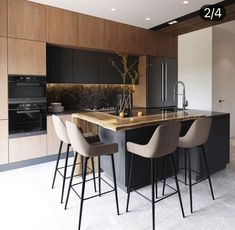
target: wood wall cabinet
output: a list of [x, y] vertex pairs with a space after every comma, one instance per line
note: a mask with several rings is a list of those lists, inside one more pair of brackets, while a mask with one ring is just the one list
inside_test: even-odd
[[0, 37], [0, 119], [7, 119], [8, 117], [8, 87], [7, 70], [7, 38], [5, 37]]
[[178, 52], [178, 40], [177, 36], [171, 35], [166, 34], [154, 31], [148, 30], [146, 32], [146, 54], [151, 55], [162, 57], [175, 58], [177, 58]]
[[27, 160], [46, 156], [46, 136], [48, 135], [39, 135], [35, 136], [31, 136], [18, 138], [9, 139], [9, 163], [25, 160]]
[[78, 28], [77, 23], [78, 25], [77, 18], [77, 13], [52, 7], [47, 6], [46, 9], [46, 41], [49, 43], [56, 44], [73, 46], [77, 46], [77, 34]]
[[85, 48], [102, 49], [100, 50], [105, 49], [104, 36], [104, 19], [99, 18], [83, 14], [78, 13], [78, 47]]
[[[55, 132], [54, 126], [53, 125], [52, 116], [48, 116], [47, 119], [47, 155], [52, 155], [57, 154], [59, 149], [60, 141]], [[67, 120], [71, 121], [72, 117], [71, 118], [71, 114], [67, 114], [65, 115], [60, 115], [60, 116], [64, 122]], [[63, 143], [62, 152], [66, 152], [67, 150], [67, 145]]]
[[0, 120], [0, 151], [1, 149], [0, 154], [0, 164], [7, 164], [8, 162], [8, 120]]
[[45, 5], [38, 4], [23, 0], [8, 0], [8, 37], [27, 39], [39, 41], [45, 41], [45, 32], [46, 28], [45, 27], [46, 9]]
[[46, 43], [42, 42], [31, 41], [25, 40], [16, 39], [8, 38], [8, 74], [15, 74], [36, 75], [42, 75], [42, 76], [46, 75]]
[[0, 36], [7, 36], [7, 0], [1, 0], [0, 3]]

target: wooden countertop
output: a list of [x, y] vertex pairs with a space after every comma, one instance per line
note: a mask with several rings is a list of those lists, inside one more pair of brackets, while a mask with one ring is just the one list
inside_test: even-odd
[[[139, 110], [134, 113], [132, 117], [128, 117], [122, 118], [118, 116], [102, 112], [85, 112], [73, 113], [72, 116], [73, 118], [77, 118], [103, 127], [104, 128], [116, 131], [128, 130], [138, 128], [145, 126], [161, 124], [166, 122], [191, 120], [206, 116], [204, 113], [198, 113], [193, 110], [193, 111], [188, 110], [184, 111], [175, 111], [177, 112], [165, 111], [160, 113], [148, 115], [144, 115], [140, 117], [137, 116], [137, 113]], [[142, 113], [145, 114], [147, 113]]]

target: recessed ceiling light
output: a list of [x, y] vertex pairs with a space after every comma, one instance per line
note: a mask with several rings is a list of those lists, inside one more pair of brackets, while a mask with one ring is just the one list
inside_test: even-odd
[[170, 25], [172, 25], [178, 23], [178, 21], [176, 20], [174, 20], [167, 23]]
[[151, 19], [148, 17], [144, 18], [148, 21]]
[[188, 4], [190, 2], [186, 0], [182, 2], [184, 4]]
[[116, 11], [116, 8], [111, 8], [111, 11]]

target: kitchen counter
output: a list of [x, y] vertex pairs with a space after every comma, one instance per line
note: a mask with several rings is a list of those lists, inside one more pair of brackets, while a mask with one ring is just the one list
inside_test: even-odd
[[[205, 111], [197, 110], [180, 110], [174, 111], [174, 109], [165, 110], [161, 110], [156, 108], [149, 109], [145, 109], [133, 109], [131, 112], [131, 116], [123, 118], [116, 115], [116, 112], [107, 113], [103, 112], [86, 112], [72, 113], [72, 117], [87, 121], [113, 131], [118, 131], [129, 130], [142, 127], [160, 124], [165, 122], [193, 120], [201, 117], [208, 116], [214, 116], [223, 115], [223, 113]], [[137, 115], [140, 110], [143, 114], [143, 116], [139, 116]]]
[[[143, 109], [138, 108], [131, 111], [131, 117], [123, 118], [115, 115], [115, 113], [93, 112], [82, 112], [72, 114], [74, 121], [80, 123], [85, 122], [85, 125], [91, 123], [98, 127], [98, 132], [101, 139], [104, 143], [118, 143], [119, 148], [118, 153], [114, 153], [116, 168], [117, 182], [120, 188], [126, 191], [127, 182], [129, 177], [130, 154], [127, 150], [126, 145], [127, 141], [135, 142], [141, 144], [147, 144], [156, 128], [161, 124], [167, 122], [178, 121], [182, 121], [181, 136], [185, 135], [188, 130], [195, 119], [206, 116], [208, 117], [212, 117], [212, 126], [208, 141], [205, 145], [205, 147], [211, 174], [225, 168], [227, 163], [229, 163], [229, 125], [230, 119], [228, 113], [224, 113], [196, 110], [174, 111], [174, 109], [165, 110], [155, 109]], [[148, 159], [143, 158], [136, 156], [134, 175], [133, 186], [142, 187], [149, 184], [150, 172], [150, 163]], [[197, 172], [192, 174], [192, 178], [195, 180], [199, 180], [205, 176], [205, 171], [203, 162], [201, 160], [199, 148], [191, 149], [192, 169]], [[112, 171], [110, 167], [110, 159], [106, 157], [101, 157], [101, 166], [106, 176], [112, 180]], [[181, 149], [174, 154], [177, 168], [183, 168], [184, 156], [182, 149]], [[163, 162], [160, 157], [157, 164], [156, 177], [160, 179], [162, 178], [163, 168]], [[142, 111], [144, 116], [138, 117], [137, 115], [138, 111]], [[169, 165], [169, 176], [172, 171]]]

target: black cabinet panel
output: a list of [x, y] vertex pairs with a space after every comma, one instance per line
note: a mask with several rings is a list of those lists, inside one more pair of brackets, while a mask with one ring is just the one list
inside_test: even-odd
[[71, 83], [73, 82], [72, 75], [72, 49], [61, 48], [53, 47], [47, 47], [47, 82], [50, 83]]
[[90, 51], [78, 50], [73, 50], [73, 82], [76, 83], [89, 84], [93, 84], [98, 83], [98, 61], [99, 53]]

